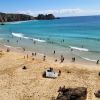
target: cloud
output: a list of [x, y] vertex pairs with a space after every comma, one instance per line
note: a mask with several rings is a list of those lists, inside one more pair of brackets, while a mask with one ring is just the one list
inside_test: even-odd
[[24, 11], [17, 11], [17, 13], [30, 14], [28, 15], [37, 16], [39, 14], [50, 14], [51, 13], [55, 15], [56, 16], [75, 16], [88, 15], [99, 15], [100, 13], [100, 9], [87, 9], [73, 8], [69, 8], [67, 9], [63, 9], [53, 10], [49, 10], [35, 11], [30, 10]]

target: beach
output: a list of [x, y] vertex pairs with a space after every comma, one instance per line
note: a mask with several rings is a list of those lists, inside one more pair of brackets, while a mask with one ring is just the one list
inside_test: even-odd
[[[0, 46], [0, 50], [2, 50], [2, 56], [0, 56], [0, 100], [52, 100], [52, 98], [56, 98], [58, 94], [58, 92], [57, 92], [60, 86], [64, 86], [64, 84], [67, 88], [86, 87], [88, 92], [86, 100], [100, 100], [95, 97], [94, 92], [100, 89], [100, 76], [98, 76], [98, 74], [100, 71], [100, 65], [96, 65], [96, 64], [92, 66], [86, 63], [86, 64], [81, 63], [77, 62], [73, 62], [65, 63], [67, 62], [60, 63], [60, 59], [56, 62], [55, 63], [54, 58], [47, 56], [45, 61], [43, 61], [43, 55], [39, 54], [36, 54], [38, 55], [32, 57], [31, 52], [27, 51], [23, 52], [23, 51], [12, 48], [10, 48], [10, 52], [6, 52], [7, 47]], [[49, 78], [43, 78], [42, 75], [44, 71], [50, 67], [54, 68], [56, 71], [61, 70], [61, 76], [55, 79]], [[26, 66], [26, 68], [24, 71], [23, 66]], [[28, 53], [28, 57], [27, 59], [27, 55]], [[34, 60], [32, 59], [33, 57], [34, 59]]]
[[[59, 93], [58, 91], [60, 87], [73, 88], [81, 87], [85, 87], [87, 90], [87, 99], [85, 100], [100, 100], [93, 94], [96, 92], [100, 89], [100, 61], [99, 63], [100, 57], [100, 33], [100, 25], [99, 16], [95, 17], [97, 18], [96, 20], [94, 16], [87, 17], [75, 17], [56, 19], [51, 21], [49, 20], [44, 20], [38, 21], [38, 20], [23, 22], [16, 22], [8, 23], [4, 26], [0, 26], [0, 100], [56, 100], [57, 97]], [[56, 78], [47, 78], [43, 77], [43, 73], [49, 69], [53, 69], [52, 68], [54, 69], [54, 73], [56, 72], [61, 74]], [[86, 19], [90, 18], [90, 20]]]

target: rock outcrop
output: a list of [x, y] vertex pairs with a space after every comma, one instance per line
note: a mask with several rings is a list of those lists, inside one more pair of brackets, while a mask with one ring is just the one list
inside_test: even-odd
[[55, 16], [52, 14], [42, 15], [44, 14], [40, 14], [35, 18], [38, 20], [48, 20], [55, 19]]
[[0, 22], [6, 22], [19, 21], [33, 20], [35, 19], [36, 20], [48, 20], [55, 19], [54, 15], [52, 14], [45, 15], [41, 14], [40, 13], [37, 17], [29, 16], [31, 15], [21, 14], [15, 14], [1, 13], [0, 11]]
[[6, 22], [19, 21], [32, 20], [34, 19], [34, 17], [29, 15], [21, 14], [12, 14], [0, 13], [0, 22]]

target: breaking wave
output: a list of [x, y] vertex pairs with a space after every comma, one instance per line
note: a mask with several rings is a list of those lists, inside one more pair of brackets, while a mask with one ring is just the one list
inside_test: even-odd
[[81, 48], [73, 46], [68, 46], [72, 49], [82, 51], [90, 51], [86, 48]]
[[19, 38], [30, 39], [34, 41], [41, 42], [47, 42], [44, 40], [34, 38], [26, 37], [25, 38], [24, 34], [20, 33], [16, 33], [12, 32], [12, 35]]
[[88, 61], [96, 62], [98, 60], [88, 59], [90, 58], [80, 57]]

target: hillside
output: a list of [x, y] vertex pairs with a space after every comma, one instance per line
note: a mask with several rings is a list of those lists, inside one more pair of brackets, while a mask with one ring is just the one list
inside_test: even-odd
[[36, 17], [30, 16], [31, 15], [21, 14], [12, 14], [8, 13], [10, 14], [6, 13], [1, 13], [0, 11], [0, 22], [6, 22], [19, 21], [32, 20], [36, 19], [37, 20], [48, 20], [55, 19], [55, 16], [52, 14], [51, 14], [46, 15], [40, 14]]

